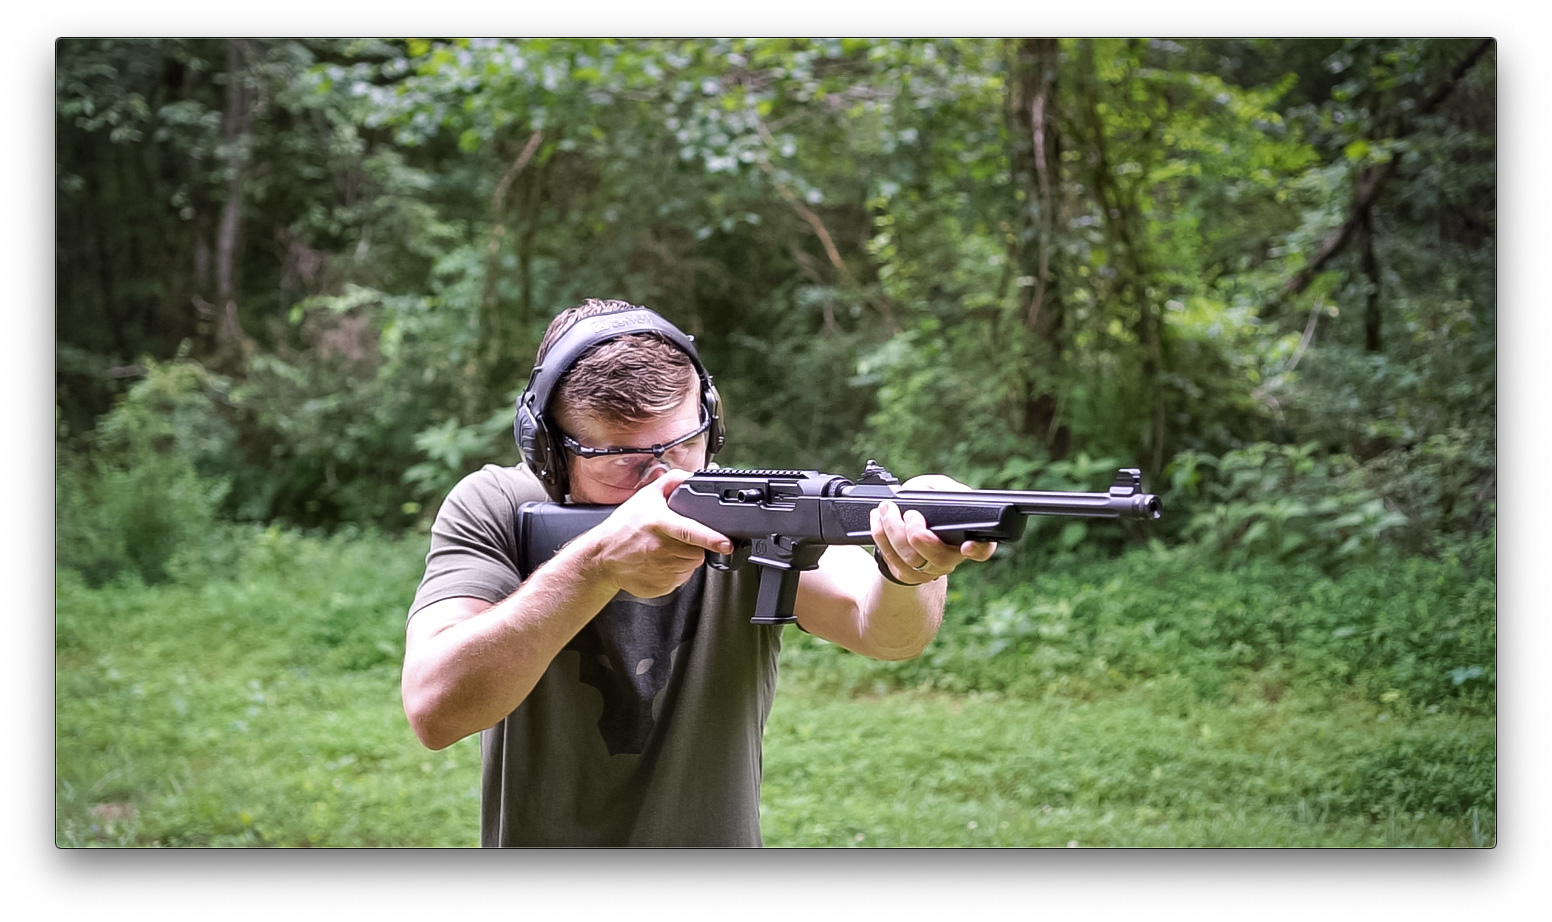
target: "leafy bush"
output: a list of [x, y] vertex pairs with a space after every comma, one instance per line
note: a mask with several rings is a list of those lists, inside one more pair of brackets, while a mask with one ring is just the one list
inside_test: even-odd
[[1361, 471], [1346, 455], [1323, 456], [1315, 442], [1297, 446], [1258, 442], [1215, 458], [1198, 452], [1184, 452], [1170, 465], [1173, 493], [1183, 507], [1193, 509], [1186, 532], [1212, 558], [1223, 564], [1242, 564], [1256, 556], [1278, 560], [1310, 560], [1326, 568], [1347, 561], [1372, 558], [1383, 540], [1406, 522], [1405, 516], [1387, 506], [1386, 501], [1366, 485]]
[[216, 526], [216, 509], [226, 490], [225, 484], [199, 477], [186, 459], [153, 455], [139, 462], [85, 460], [66, 456], [59, 468], [56, 483], [56, 536], [57, 566], [78, 570], [90, 585], [100, 585], [124, 573], [133, 573], [147, 583], [161, 582], [169, 578], [169, 564], [180, 549], [204, 537]]
[[[1354, 333], [1333, 325], [1331, 339], [1310, 352], [1295, 374], [1271, 387], [1287, 411], [1287, 423], [1305, 439], [1340, 448], [1360, 466], [1366, 483], [1394, 510], [1406, 515], [1406, 524], [1386, 537], [1415, 551], [1432, 552], [1440, 536], [1484, 533], [1492, 528], [1497, 511], [1496, 334], [1491, 266], [1478, 266], [1475, 278], [1456, 278], [1448, 271], [1428, 288], [1446, 296], [1403, 297], [1387, 307], [1385, 352], [1369, 352], [1350, 340]], [[1404, 248], [1407, 258], [1416, 258], [1411, 248]]]
[[56, 558], [58, 566], [77, 570], [91, 586], [131, 573], [149, 584], [166, 580], [176, 553], [206, 543], [217, 527], [219, 505], [229, 490], [225, 479], [202, 475], [199, 468], [225, 453], [231, 444], [232, 432], [211, 409], [209, 391], [223, 383], [193, 363], [149, 363], [146, 377], [135, 384], [88, 438], [89, 451], [81, 452], [67, 442], [56, 447]]
[[1355, 565], [1334, 578], [1310, 563], [1257, 559], [1231, 570], [1204, 566], [1192, 548], [1165, 549], [1160, 543], [1110, 559], [1062, 554], [997, 563], [984, 575], [955, 576], [944, 627], [922, 658], [902, 663], [876, 664], [807, 636], [789, 637], [787, 655], [794, 666], [836, 690], [909, 687], [996, 691], [1020, 696], [1093, 698], [1152, 678], [1179, 677], [1199, 696], [1216, 698], [1241, 689], [1272, 701], [1294, 689], [1307, 696], [1355, 695], [1398, 713], [1446, 709], [1482, 713], [1494, 708], [1496, 677], [1496, 587], [1490, 538], [1465, 552], [1435, 560], [1384, 550], [1371, 564]]
[[1406, 514], [1407, 522], [1400, 535], [1405, 546], [1416, 551], [1433, 551], [1444, 537], [1463, 535], [1479, 535], [1491, 530], [1495, 524], [1497, 479], [1494, 424], [1491, 416], [1468, 426], [1455, 427], [1433, 434], [1416, 446], [1402, 447], [1384, 452], [1364, 465], [1366, 474], [1389, 503]]
[[428, 458], [410, 467], [402, 478], [417, 494], [429, 500], [442, 498], [476, 465], [501, 457], [501, 451], [506, 450], [508, 464], [518, 456], [512, 446], [513, 408], [516, 398], [515, 393], [510, 401], [484, 420], [471, 425], [460, 425], [457, 419], [449, 418], [416, 434], [413, 440], [414, 446]]

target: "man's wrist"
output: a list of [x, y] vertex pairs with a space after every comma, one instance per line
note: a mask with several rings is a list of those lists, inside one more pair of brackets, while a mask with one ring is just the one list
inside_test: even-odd
[[567, 545], [558, 553], [557, 557], [568, 554], [572, 556], [573, 570], [583, 584], [607, 586], [616, 592], [620, 591], [620, 586], [614, 575], [610, 562], [602, 546], [593, 535], [585, 534]]
[[911, 583], [900, 579], [894, 575], [878, 548], [875, 545], [873, 555], [881, 576], [889, 583], [908, 588], [917, 588], [942, 577], [938, 576], [919, 583]]

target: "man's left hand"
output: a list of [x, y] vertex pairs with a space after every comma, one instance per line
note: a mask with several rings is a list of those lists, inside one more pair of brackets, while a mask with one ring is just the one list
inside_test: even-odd
[[[896, 577], [907, 584], [923, 584], [950, 573], [966, 560], [986, 561], [996, 549], [996, 542], [967, 541], [956, 547], [943, 542], [929, 529], [922, 515], [913, 509], [902, 514], [895, 502], [886, 500], [872, 511], [870, 521], [875, 546]], [[943, 491], [968, 490], [966, 486], [944, 475], [927, 474], [914, 477], [902, 484], [900, 490], [930, 490]]]

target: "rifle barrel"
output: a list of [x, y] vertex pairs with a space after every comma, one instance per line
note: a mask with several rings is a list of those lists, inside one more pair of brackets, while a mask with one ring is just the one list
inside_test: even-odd
[[1032, 491], [945, 491], [897, 490], [897, 498], [904, 501], [930, 503], [949, 503], [976, 502], [1014, 505], [1022, 515], [1041, 515], [1087, 517], [1160, 519], [1163, 507], [1156, 495], [1140, 493], [1123, 494]]

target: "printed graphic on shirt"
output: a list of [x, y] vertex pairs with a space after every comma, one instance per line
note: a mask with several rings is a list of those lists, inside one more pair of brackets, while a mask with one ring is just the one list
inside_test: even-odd
[[642, 753], [655, 725], [653, 714], [654, 701], [667, 685], [674, 651], [695, 635], [699, 621], [698, 605], [705, 578], [704, 568], [672, 594], [656, 599], [639, 599], [623, 594], [604, 608], [565, 648], [580, 654], [579, 680], [597, 689], [603, 697], [603, 710], [597, 725], [610, 754]]

